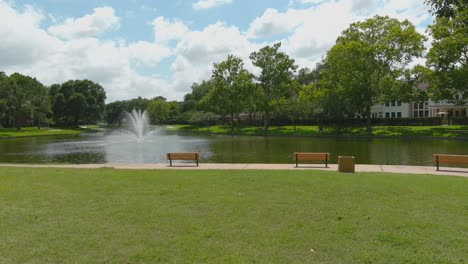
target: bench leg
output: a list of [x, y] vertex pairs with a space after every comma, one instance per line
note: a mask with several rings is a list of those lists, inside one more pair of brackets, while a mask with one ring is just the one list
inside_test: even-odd
[[436, 156], [437, 172], [438, 170], [439, 172], [439, 163], [438, 156]]
[[326, 157], [325, 162], [325, 167], [328, 168], [328, 157]]
[[199, 160], [197, 158], [196, 163], [197, 168], [199, 165]]
[[297, 154], [295, 155], [296, 167], [298, 167], [298, 161]]
[[170, 158], [170, 165], [172, 168], [172, 160]]

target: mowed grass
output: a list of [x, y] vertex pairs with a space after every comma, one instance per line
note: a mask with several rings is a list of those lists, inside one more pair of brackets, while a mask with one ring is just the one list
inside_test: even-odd
[[0, 138], [25, 137], [47, 136], [56, 135], [74, 135], [86, 132], [93, 132], [97, 131], [97, 127], [91, 126], [90, 127], [68, 128], [43, 128], [39, 129], [36, 127], [24, 127], [19, 130], [15, 128], [0, 128]]
[[460, 177], [371, 173], [341, 174], [329, 171], [265, 171], [231, 170], [225, 171], [77, 169], [49, 169], [0, 167], [0, 263], [464, 263], [468, 258], [468, 178]]
[[[297, 126], [295, 131], [293, 126], [271, 126], [268, 131], [264, 131], [263, 127], [253, 126], [241, 126], [234, 129], [233, 133], [237, 135], [253, 135], [286, 136], [369, 136], [365, 127], [325, 127], [320, 132], [318, 126]], [[468, 126], [457, 125], [455, 126], [374, 126], [372, 135], [384, 137], [445, 137], [449, 138], [456, 137], [468, 138]], [[231, 127], [227, 125], [207, 126], [181, 125], [169, 125], [168, 130], [180, 130], [200, 133], [219, 134], [231, 134]]]

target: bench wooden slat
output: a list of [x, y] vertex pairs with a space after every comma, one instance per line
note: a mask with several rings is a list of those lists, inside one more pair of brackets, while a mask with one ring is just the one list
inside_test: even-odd
[[440, 163], [447, 164], [459, 164], [468, 165], [468, 155], [459, 155], [439, 154], [433, 154], [433, 163], [436, 163], [437, 167], [437, 170], [439, 170], [439, 165]]
[[195, 160], [198, 167], [198, 162], [200, 158], [200, 157], [199, 153], [167, 153], [167, 158], [170, 162], [170, 166], [172, 166], [172, 160]]
[[318, 161], [325, 162], [325, 167], [328, 167], [328, 163], [330, 159], [330, 153], [322, 153], [302, 152], [294, 152], [293, 155], [296, 162], [296, 167], [298, 167], [299, 160], [300, 161]]

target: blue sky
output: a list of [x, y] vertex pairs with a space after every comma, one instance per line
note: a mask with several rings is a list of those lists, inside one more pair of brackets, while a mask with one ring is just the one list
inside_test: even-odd
[[47, 85], [73, 79], [89, 79], [100, 83], [107, 91], [108, 102], [141, 96], [149, 98], [161, 95], [171, 100], [181, 100], [193, 82], [199, 82], [210, 78], [213, 63], [218, 62], [233, 54], [242, 57], [247, 68], [253, 72], [259, 72], [247, 59], [250, 53], [266, 45], [281, 41], [283, 51], [295, 59], [298, 66], [312, 68], [326, 53], [340, 33], [352, 22], [364, 20], [377, 14], [410, 20], [422, 34], [433, 19], [421, 0], [189, 0], [156, 1], [142, 0], [118, 1], [104, 0], [94, 1], [50, 0], [0, 0], [0, 39], [5, 40], [0, 43], [0, 70], [9, 74], [17, 72], [34, 76]]

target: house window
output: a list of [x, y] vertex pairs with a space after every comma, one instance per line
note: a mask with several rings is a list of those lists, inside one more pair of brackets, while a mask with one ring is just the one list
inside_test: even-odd
[[397, 112], [397, 117], [400, 118], [402, 117], [402, 113], [401, 112]]
[[397, 106], [401, 106], [401, 101], [397, 101]]
[[386, 118], [389, 118], [390, 117], [390, 113], [388, 112], [386, 112], [385, 115]]
[[429, 111], [427, 110], [424, 111], [424, 116], [427, 117], [429, 116]]
[[392, 101], [391, 104], [392, 107], [395, 106], [395, 101]]
[[392, 112], [391, 115], [392, 118], [395, 118], [396, 117], [396, 113], [394, 112]]
[[420, 113], [418, 111], [414, 111], [413, 113], [413, 117], [418, 117], [418, 113]]
[[389, 107], [390, 105], [389, 101], [388, 103], [387, 101], [385, 104], [386, 107]]
[[379, 112], [378, 115], [379, 118], [382, 118], [383, 117], [383, 113], [381, 112]]

